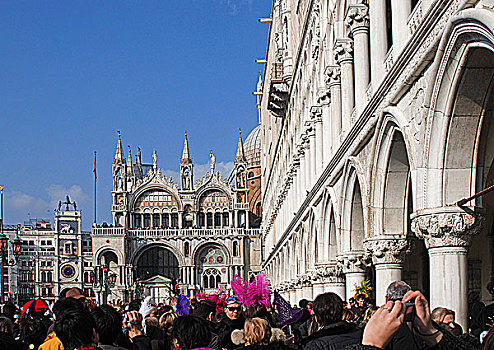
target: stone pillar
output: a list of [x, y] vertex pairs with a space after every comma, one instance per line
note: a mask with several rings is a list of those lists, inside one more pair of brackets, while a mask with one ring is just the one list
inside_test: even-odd
[[375, 290], [376, 296], [376, 306], [384, 305], [385, 301], [386, 289], [392, 282], [402, 280], [402, 273], [404, 256], [412, 251], [409, 243], [406, 239], [399, 235], [381, 235], [383, 236], [374, 237], [368, 240], [364, 243], [367, 252], [372, 255], [372, 259], [376, 272]]
[[308, 299], [309, 300], [313, 300], [313, 288], [309, 274], [305, 275], [301, 284], [302, 288], [302, 298]]
[[[374, 0], [369, 2], [370, 29], [371, 67], [371, 79], [373, 87], [377, 89], [380, 84], [385, 72], [384, 69], [384, 59], [388, 50], [386, 23], [386, 7], [385, 0]], [[406, 21], [405, 23], [401, 23], [401, 25], [406, 27]]]
[[431, 310], [439, 306], [451, 309], [456, 312], [456, 322], [466, 329], [467, 325], [468, 305], [467, 287], [468, 283], [467, 266], [467, 252], [472, 236], [479, 233], [483, 225], [484, 217], [480, 214], [473, 211], [467, 212], [457, 207], [441, 207], [443, 208], [426, 209], [413, 213], [412, 230], [419, 238], [423, 238], [429, 254], [430, 262], [430, 304]]
[[335, 59], [341, 67], [341, 88], [342, 92], [341, 97], [342, 132], [344, 134], [348, 133], [351, 127], [352, 121], [352, 114], [354, 106], [354, 88], [353, 65], [353, 40], [346, 38], [336, 39], [334, 50], [335, 52]]
[[296, 291], [295, 296], [296, 294], [296, 299], [295, 303], [298, 306], [299, 301], [304, 298], [303, 292], [303, 288], [301, 283], [299, 282], [298, 281], [296, 287]]
[[411, 1], [391, 1], [392, 24], [393, 44], [393, 55], [395, 58], [398, 57], [408, 40], [408, 18], [411, 12]]
[[[318, 91], [318, 97], [317, 101], [320, 105], [319, 110], [320, 112], [318, 117], [321, 121], [321, 139], [319, 140], [322, 151], [321, 172], [325, 168], [329, 161], [331, 157], [331, 142], [332, 129], [330, 117], [330, 95], [329, 90], [325, 87], [321, 87]], [[317, 131], [317, 125], [316, 128]]]
[[354, 252], [350, 252], [346, 254], [338, 257], [338, 261], [339, 269], [344, 273], [345, 277], [345, 300], [348, 301], [354, 294], [355, 286], [360, 284], [365, 281], [366, 277], [365, 272], [365, 267], [363, 261], [363, 253]]
[[291, 306], [297, 304], [297, 303], [296, 287], [293, 285], [292, 285], [289, 290], [289, 301]]
[[320, 294], [328, 292], [332, 292], [340, 296], [344, 300], [346, 299], [345, 290], [345, 282], [343, 278], [343, 274], [340, 266], [336, 265], [324, 265], [318, 267], [312, 274], [312, 279], [314, 287], [313, 292], [313, 298], [315, 298]]
[[320, 281], [314, 281], [313, 284], [313, 298], [314, 300], [317, 296], [326, 292], [324, 282]]
[[326, 85], [330, 91], [331, 99], [330, 111], [331, 117], [330, 123], [332, 127], [331, 136], [331, 142], [332, 154], [334, 154], [336, 150], [339, 146], [342, 122], [341, 97], [341, 70], [340, 66], [328, 66], [325, 71], [326, 79]]
[[313, 106], [311, 109], [311, 117], [315, 131], [315, 171], [316, 175], [314, 183], [315, 183], [323, 170], [323, 161], [324, 145], [323, 138], [324, 140], [323, 131], [322, 112], [322, 108], [318, 106]]
[[[354, 42], [354, 57], [355, 61], [354, 65], [355, 75], [355, 95], [356, 115], [358, 116], [363, 110], [367, 102], [367, 96], [366, 92], [370, 81], [370, 74], [369, 70], [370, 66], [369, 57], [369, 24], [368, 7], [364, 4], [358, 4], [354, 5], [350, 5], [347, 14], [345, 22], [348, 27], [350, 27]], [[408, 28], [402, 24], [401, 25], [404, 29]]]
[[307, 127], [308, 143], [310, 159], [309, 160], [309, 190], [311, 190], [315, 184], [315, 180], [317, 177], [317, 172], [316, 161], [317, 157], [316, 140], [315, 126], [313, 120], [309, 120]]

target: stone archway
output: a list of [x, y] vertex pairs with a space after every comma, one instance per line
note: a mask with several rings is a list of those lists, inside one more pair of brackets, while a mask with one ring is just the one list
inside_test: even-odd
[[179, 261], [172, 251], [161, 245], [151, 245], [145, 248], [143, 252], [136, 258], [135, 269], [135, 278], [141, 280], [146, 280], [158, 275], [171, 279], [180, 279]]

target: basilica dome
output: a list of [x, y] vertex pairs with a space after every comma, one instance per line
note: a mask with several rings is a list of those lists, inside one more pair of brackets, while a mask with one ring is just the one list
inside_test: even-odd
[[244, 152], [248, 163], [248, 167], [260, 167], [261, 143], [261, 126], [259, 125], [253, 129], [251, 133], [246, 137], [244, 144]]

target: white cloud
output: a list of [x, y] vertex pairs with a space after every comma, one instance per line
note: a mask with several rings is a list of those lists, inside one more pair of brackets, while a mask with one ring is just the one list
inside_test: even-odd
[[250, 11], [253, 0], [219, 0], [220, 2], [221, 3], [226, 5], [229, 9], [231, 13], [231, 15], [235, 15], [238, 14], [243, 6], [248, 6], [248, 7]]
[[6, 223], [12, 224], [26, 221], [30, 218], [46, 219], [52, 221], [53, 217], [53, 211], [58, 207], [58, 201], [65, 201], [65, 197], [68, 192], [71, 201], [76, 201], [79, 210], [87, 208], [89, 213], [91, 204], [89, 195], [84, 192], [81, 186], [77, 185], [73, 185], [67, 188], [63, 185], [53, 184], [46, 188], [46, 196], [40, 197], [35, 197], [22, 191], [4, 192], [5, 200], [5, 219]]

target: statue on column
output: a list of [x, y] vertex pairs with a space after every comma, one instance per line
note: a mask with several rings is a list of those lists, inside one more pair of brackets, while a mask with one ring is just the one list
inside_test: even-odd
[[153, 169], [155, 173], [157, 169], [157, 157], [156, 150], [154, 150], [153, 154], [152, 158], [153, 156]]
[[211, 159], [210, 166], [210, 170], [211, 174], [214, 174], [215, 166], [215, 157], [211, 149], [210, 152], [210, 161]]

